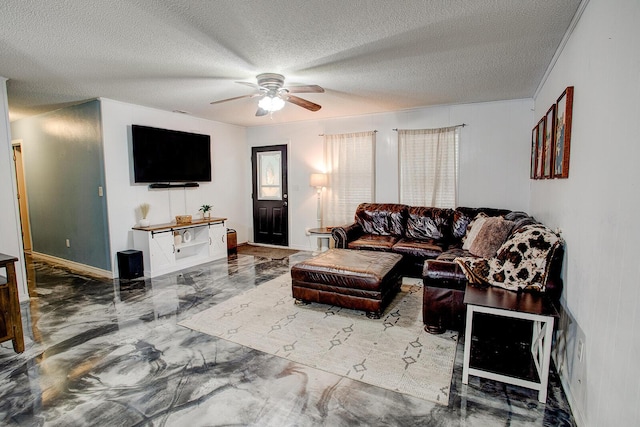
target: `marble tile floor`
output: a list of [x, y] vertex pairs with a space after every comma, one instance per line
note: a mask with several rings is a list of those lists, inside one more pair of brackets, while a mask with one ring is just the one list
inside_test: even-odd
[[538, 402], [534, 391], [471, 377], [469, 385], [461, 384], [463, 345], [459, 340], [448, 407], [350, 380], [178, 326], [177, 322], [242, 292], [288, 272], [291, 264], [312, 256], [310, 252], [301, 252], [279, 262], [241, 254], [158, 278], [129, 281], [99, 279], [40, 262], [29, 262], [29, 282], [32, 298], [22, 304], [26, 351], [18, 355], [13, 352], [10, 341], [0, 345], [0, 426], [310, 426], [317, 425], [336, 426], [359, 425], [384, 426], [571, 426], [575, 423], [556, 374], [552, 372], [547, 405]]

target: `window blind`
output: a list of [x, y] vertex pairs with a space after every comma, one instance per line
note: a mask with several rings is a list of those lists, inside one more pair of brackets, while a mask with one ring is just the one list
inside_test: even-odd
[[375, 131], [332, 135], [324, 135], [325, 153], [325, 161], [328, 177], [328, 186], [324, 194], [325, 202], [323, 212], [323, 223], [329, 225], [341, 225], [353, 222], [355, 210], [360, 203], [374, 201], [375, 187]]
[[459, 126], [435, 129], [398, 130], [399, 163], [400, 179], [400, 202], [406, 204], [414, 206], [429, 206], [447, 208], [452, 208], [457, 205]]

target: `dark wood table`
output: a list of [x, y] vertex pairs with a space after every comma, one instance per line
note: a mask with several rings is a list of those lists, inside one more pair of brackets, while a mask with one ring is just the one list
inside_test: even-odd
[[[467, 306], [467, 311], [462, 382], [468, 384], [469, 375], [473, 375], [536, 390], [538, 391], [538, 399], [542, 404], [546, 402], [552, 339], [555, 318], [559, 317], [557, 310], [553, 304], [542, 293], [516, 292], [492, 286], [484, 287], [469, 284], [466, 288], [464, 302]], [[507, 321], [511, 318], [527, 320], [533, 322], [533, 330], [531, 344], [531, 352], [537, 373], [540, 381], [531, 381], [470, 366], [473, 322], [475, 313], [484, 313], [504, 317]]]
[[14, 263], [19, 260], [18, 258], [0, 253], [0, 268], [6, 269], [6, 282], [0, 277], [0, 342], [12, 340], [14, 350], [18, 353], [24, 352], [24, 341], [21, 316], [16, 277], [15, 267]]

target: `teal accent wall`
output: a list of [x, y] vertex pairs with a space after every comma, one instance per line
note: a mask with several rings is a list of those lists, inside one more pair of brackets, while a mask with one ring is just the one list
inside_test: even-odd
[[[22, 139], [26, 181], [33, 246], [34, 251], [110, 271], [111, 266], [105, 180], [100, 100], [93, 100], [88, 102], [13, 122], [11, 126], [12, 139]], [[103, 187], [103, 196], [99, 196], [99, 187]], [[70, 247], [65, 244], [68, 238]]]

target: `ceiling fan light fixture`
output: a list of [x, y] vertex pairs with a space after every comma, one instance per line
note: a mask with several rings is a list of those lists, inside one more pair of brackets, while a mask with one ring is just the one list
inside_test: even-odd
[[285, 104], [284, 100], [277, 96], [269, 96], [267, 95], [260, 99], [258, 105], [260, 108], [269, 112], [279, 111], [283, 108]]
[[321, 93], [325, 92], [323, 88], [317, 85], [296, 85], [284, 87], [284, 75], [273, 73], [264, 73], [256, 76], [257, 84], [253, 83], [238, 81], [237, 83], [254, 88], [254, 93], [211, 102], [212, 105], [234, 100], [259, 97], [256, 117], [264, 116], [270, 113], [281, 110], [287, 102], [288, 102], [312, 112], [315, 112], [321, 109], [321, 105], [315, 103], [291, 94], [308, 93]]

